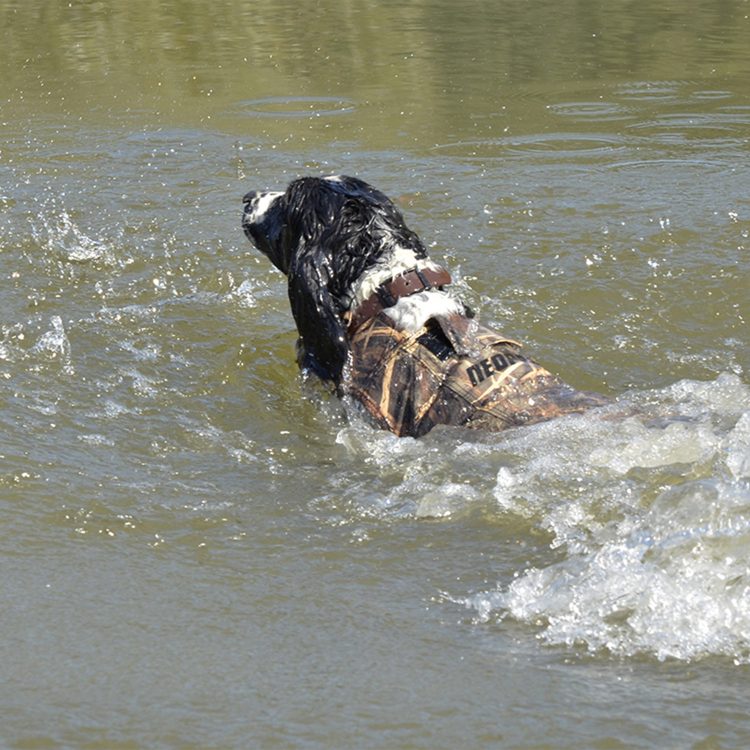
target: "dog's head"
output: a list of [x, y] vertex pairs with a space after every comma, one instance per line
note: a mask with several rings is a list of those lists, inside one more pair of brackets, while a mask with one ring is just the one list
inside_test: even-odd
[[242, 225], [247, 238], [279, 269], [287, 275], [289, 268], [290, 243], [283, 241], [282, 235], [287, 223], [285, 194], [281, 192], [264, 192], [250, 191], [243, 197], [244, 209]]
[[387, 196], [362, 180], [346, 176], [332, 176], [323, 178], [307, 177], [293, 181], [284, 192], [261, 192], [251, 191], [244, 196], [243, 228], [250, 241], [284, 273], [292, 276], [300, 254], [315, 253], [319, 262], [326, 261], [337, 283], [352, 283], [370, 265], [378, 260], [394, 246], [413, 248], [419, 258], [427, 255], [418, 237], [407, 228], [399, 211]]
[[306, 177], [293, 181], [284, 192], [249, 192], [244, 197], [243, 229], [250, 240], [279, 269], [289, 277], [289, 294], [293, 314], [305, 349], [316, 362], [316, 367], [334, 379], [338, 378], [348, 351], [348, 342], [343, 317], [352, 304], [353, 289], [366, 270], [386, 258], [397, 249], [409, 251], [416, 260], [428, 255], [417, 235], [407, 228], [399, 211], [388, 197], [362, 180], [346, 176], [323, 177]]

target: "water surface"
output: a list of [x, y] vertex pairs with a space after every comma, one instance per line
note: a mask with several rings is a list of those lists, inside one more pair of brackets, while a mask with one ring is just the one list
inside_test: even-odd
[[[0, 488], [3, 616], [0, 744], [14, 748], [264, 747], [745, 748], [750, 740], [748, 665], [750, 661], [750, 403], [747, 258], [750, 245], [750, 22], [747, 2], [644, 3], [454, 2], [217, 2], [46, 3], [1, 1], [0, 273]], [[247, 242], [240, 230], [241, 195], [249, 189], [280, 188], [299, 174], [358, 174], [391, 195], [485, 322], [524, 342], [537, 359], [572, 383], [616, 397], [611, 410], [492, 435], [441, 428], [418, 442], [377, 432], [295, 369], [293, 329], [283, 279]]]

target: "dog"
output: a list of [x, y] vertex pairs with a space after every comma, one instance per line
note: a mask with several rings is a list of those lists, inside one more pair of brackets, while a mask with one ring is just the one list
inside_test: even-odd
[[298, 332], [298, 362], [302, 368], [333, 384], [337, 393], [359, 403], [375, 424], [400, 436], [420, 437], [439, 424], [496, 430], [533, 423], [607, 404], [608, 400], [599, 394], [578, 391], [523, 354], [519, 343], [479, 324], [470, 309], [450, 290], [451, 274], [432, 260], [419, 236], [407, 227], [401, 212], [387, 196], [361, 179], [345, 176], [296, 178], [283, 192], [248, 192], [244, 197], [242, 224], [246, 236], [288, 279], [288, 296]]

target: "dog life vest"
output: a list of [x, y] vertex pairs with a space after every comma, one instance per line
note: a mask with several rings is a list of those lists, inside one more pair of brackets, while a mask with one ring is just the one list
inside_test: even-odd
[[439, 423], [496, 430], [546, 420], [563, 414], [579, 412], [607, 402], [596, 394], [577, 391], [521, 353], [521, 345], [461, 315], [441, 316], [430, 319], [420, 331], [409, 333], [396, 330], [385, 313], [381, 312], [357, 328], [352, 335], [350, 366], [342, 384], [344, 392], [361, 402], [378, 425], [400, 436], [422, 436]]

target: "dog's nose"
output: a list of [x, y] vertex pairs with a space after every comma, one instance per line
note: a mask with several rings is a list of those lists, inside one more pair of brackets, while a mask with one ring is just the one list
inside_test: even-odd
[[257, 191], [253, 190], [252, 190], [248, 192], [243, 196], [243, 203], [247, 203], [245, 204], [251, 203], [253, 199], [257, 197], [258, 193]]

